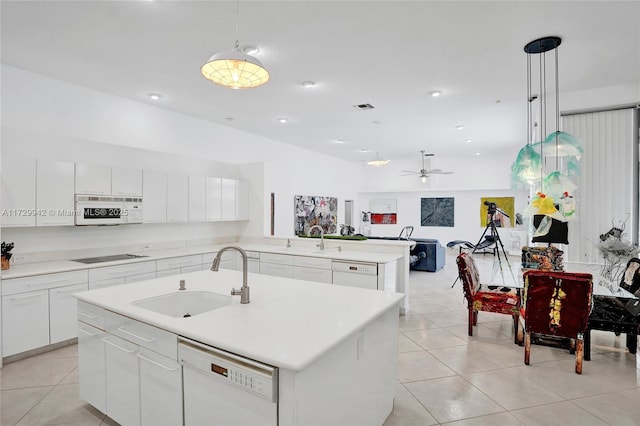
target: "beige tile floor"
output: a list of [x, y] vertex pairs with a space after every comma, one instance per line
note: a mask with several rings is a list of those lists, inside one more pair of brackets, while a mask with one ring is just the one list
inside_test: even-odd
[[[394, 409], [384, 426], [407, 425], [582, 425], [640, 425], [640, 390], [635, 356], [626, 351], [624, 337], [604, 332], [592, 332], [592, 361], [585, 362], [582, 376], [574, 374], [574, 356], [562, 349], [533, 345], [531, 355], [531, 366], [523, 364], [523, 348], [513, 344], [511, 319], [501, 315], [481, 313], [473, 337], [467, 336], [466, 316], [460, 283], [450, 288], [456, 276], [455, 258], [449, 255], [446, 268], [437, 273], [411, 272], [412, 311], [400, 318], [398, 383]], [[6, 365], [0, 371], [1, 425], [115, 425], [113, 421], [78, 399], [77, 347], [73, 345]]]

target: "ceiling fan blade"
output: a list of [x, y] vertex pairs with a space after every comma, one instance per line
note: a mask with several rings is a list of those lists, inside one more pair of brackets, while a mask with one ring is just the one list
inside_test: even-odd
[[434, 169], [427, 171], [427, 174], [452, 174], [455, 172], [449, 171], [443, 171], [440, 169]]
[[425, 153], [423, 154], [426, 158], [427, 157], [435, 156], [435, 154], [431, 153]]
[[403, 170], [401, 171], [405, 173], [405, 175], [415, 175], [420, 174], [420, 172], [405, 170]]

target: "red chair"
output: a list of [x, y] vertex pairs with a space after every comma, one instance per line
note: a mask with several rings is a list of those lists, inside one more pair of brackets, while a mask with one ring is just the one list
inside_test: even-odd
[[456, 261], [458, 266], [459, 276], [463, 286], [464, 296], [467, 302], [469, 317], [468, 332], [469, 336], [473, 336], [473, 326], [477, 324], [477, 317], [479, 311], [491, 312], [509, 315], [513, 317], [514, 327], [514, 339], [515, 343], [519, 343], [521, 339], [519, 337], [519, 318], [520, 298], [515, 289], [502, 287], [499, 289], [493, 290], [483, 287], [480, 283], [479, 274], [476, 265], [472, 256], [468, 252], [463, 252], [458, 255]]
[[584, 347], [583, 336], [587, 328], [592, 298], [592, 278], [591, 274], [548, 271], [531, 270], [524, 272], [525, 288], [524, 302], [523, 306], [525, 323], [525, 364], [530, 365], [531, 334], [535, 333], [575, 339], [575, 346], [576, 360], [575, 372], [581, 375]]

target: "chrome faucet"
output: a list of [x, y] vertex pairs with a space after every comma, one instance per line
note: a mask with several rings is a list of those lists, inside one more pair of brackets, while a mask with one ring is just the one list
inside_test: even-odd
[[312, 231], [316, 228], [320, 229], [321, 235], [321, 241], [319, 245], [320, 250], [322, 250], [322, 252], [325, 248], [323, 239], [324, 237], [324, 232], [323, 228], [319, 225], [313, 225], [309, 230], [309, 235], [311, 235]]
[[228, 246], [219, 250], [216, 256], [213, 261], [211, 268], [211, 271], [217, 272], [219, 268], [222, 254], [226, 251], [232, 249], [237, 251], [241, 254], [242, 258], [242, 263], [243, 281], [241, 289], [239, 291], [232, 287], [231, 295], [240, 295], [241, 299], [240, 304], [246, 304], [250, 303], [249, 290], [247, 283], [247, 275], [248, 271], [247, 262], [247, 257], [246, 252], [242, 249], [238, 247], [234, 246]]

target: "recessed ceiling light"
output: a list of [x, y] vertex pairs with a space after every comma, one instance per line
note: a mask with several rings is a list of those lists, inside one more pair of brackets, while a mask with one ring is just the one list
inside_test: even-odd
[[316, 82], [309, 80], [302, 82], [302, 86], [306, 88], [311, 88], [316, 86]]
[[252, 56], [257, 54], [260, 53], [260, 49], [257, 46], [253, 45], [245, 45], [241, 46], [240, 50], [246, 54], [251, 55], [253, 55]]
[[465, 141], [466, 143], [470, 143], [473, 141], [470, 139], [466, 139]]
[[283, 117], [281, 118], [279, 118], [278, 121], [279, 123], [283, 123], [283, 124], [288, 122], [288, 119]]
[[433, 97], [439, 97], [442, 93], [442, 92], [438, 90], [435, 90], [428, 93]]
[[153, 100], [158, 100], [162, 98], [162, 95], [157, 93], [147, 93], [146, 96]]
[[479, 152], [475, 152], [475, 156], [479, 156], [482, 154]]
[[346, 143], [346, 141], [341, 139], [337, 139], [333, 142], [337, 144], [342, 144]]
[[367, 153], [372, 151], [370, 149], [362, 148], [364, 149], [360, 149], [359, 152], [362, 153]]
[[464, 125], [457, 125], [454, 127], [458, 130], [463, 130], [465, 128]]

